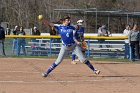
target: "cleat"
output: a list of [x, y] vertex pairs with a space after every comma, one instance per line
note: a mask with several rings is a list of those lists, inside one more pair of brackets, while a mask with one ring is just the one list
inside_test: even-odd
[[72, 61], [71, 64], [75, 64], [74, 65], [78, 63], [74, 61]]
[[45, 73], [40, 74], [43, 76], [41, 77], [45, 77], [49, 76]]
[[97, 75], [100, 74], [100, 70], [95, 70], [95, 74]]

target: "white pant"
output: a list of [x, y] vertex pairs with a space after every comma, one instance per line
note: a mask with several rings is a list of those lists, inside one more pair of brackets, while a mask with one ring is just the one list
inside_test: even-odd
[[80, 61], [84, 63], [86, 60], [86, 59], [83, 54], [81, 50], [80, 46], [76, 45], [78, 44], [74, 44], [70, 46], [66, 46], [62, 45], [60, 52], [57, 59], [56, 59], [55, 63], [56, 65], [60, 64], [63, 60], [66, 54], [70, 51], [74, 51], [76, 55], [77, 55], [80, 60]]

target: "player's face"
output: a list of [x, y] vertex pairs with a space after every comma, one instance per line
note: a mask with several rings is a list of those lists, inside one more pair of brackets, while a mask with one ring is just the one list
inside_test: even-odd
[[65, 26], [69, 25], [70, 21], [70, 19], [65, 19], [63, 22], [63, 23]]

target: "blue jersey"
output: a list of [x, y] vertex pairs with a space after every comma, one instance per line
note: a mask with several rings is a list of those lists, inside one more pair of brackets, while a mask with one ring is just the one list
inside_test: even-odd
[[77, 30], [76, 29], [75, 37], [78, 41], [82, 42], [84, 37], [84, 31], [85, 31], [84, 27], [79, 26]]
[[62, 43], [62, 44], [66, 45], [70, 45], [75, 43], [74, 39], [75, 37], [75, 27], [73, 26], [69, 26], [59, 25], [55, 25], [55, 27], [58, 31], [61, 37]]

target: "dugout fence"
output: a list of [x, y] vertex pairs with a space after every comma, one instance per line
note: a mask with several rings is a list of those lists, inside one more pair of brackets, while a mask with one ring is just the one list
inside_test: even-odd
[[[26, 48], [27, 56], [57, 56], [61, 47], [61, 41], [60, 36], [47, 35], [43, 36], [34, 36], [28, 35], [24, 36], [10, 35], [6, 35], [5, 46], [6, 54], [9, 56], [17, 56], [12, 52], [14, 51], [12, 47], [13, 45], [13, 38], [25, 38], [26, 40]], [[125, 36], [113, 36], [107, 37], [91, 36], [87, 35], [86, 37], [85, 35], [85, 41], [87, 42], [88, 46], [87, 50], [85, 55], [88, 57], [124, 57], [124, 39], [128, 38]], [[99, 39], [103, 39], [106, 41], [102, 44], [98, 42]], [[33, 42], [31, 41], [33, 38], [36, 39], [36, 42]], [[33, 51], [35, 54], [36, 55], [32, 55]], [[71, 55], [71, 53], [68, 54]], [[15, 51], [16, 53], [16, 48]], [[22, 55], [22, 50], [21, 53]], [[101, 46], [103, 47], [100, 47]], [[108, 46], [110, 47], [107, 47]], [[36, 49], [33, 49], [34, 48]]]

